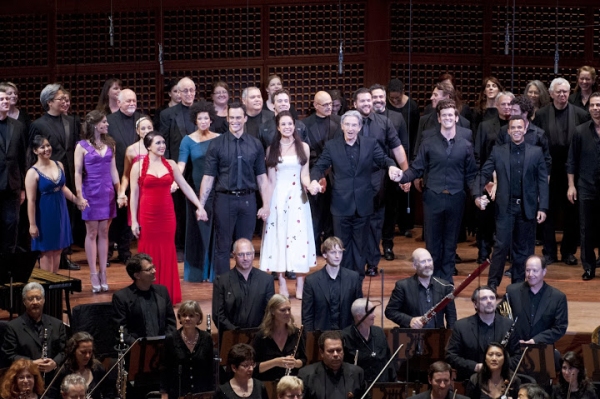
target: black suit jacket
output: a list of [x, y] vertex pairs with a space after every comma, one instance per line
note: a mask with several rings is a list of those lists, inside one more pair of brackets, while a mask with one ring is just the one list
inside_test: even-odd
[[[39, 337], [36, 331], [31, 328], [28, 322], [26, 314], [21, 316], [9, 322], [2, 347], [2, 356], [6, 362], [10, 363], [21, 358], [34, 360], [42, 358], [42, 352], [43, 342]], [[47, 330], [47, 357], [53, 359], [59, 368], [65, 359], [66, 330], [62, 321], [48, 315], [43, 314], [41, 319], [43, 326]], [[47, 378], [52, 376], [46, 375]]]
[[60, 115], [64, 129], [64, 135], [62, 131], [58, 132], [54, 129], [51, 121], [53, 117], [46, 113], [32, 123], [30, 127], [29, 136], [30, 139], [36, 135], [41, 134], [47, 137], [52, 148], [52, 160], [60, 161], [63, 165], [65, 170], [66, 184], [74, 193], [75, 188], [74, 181], [74, 152], [80, 133], [75, 122], [74, 117], [70, 116]]
[[[530, 122], [524, 136], [524, 141], [528, 144], [542, 148], [545, 160], [547, 172], [550, 174], [552, 167], [552, 159], [550, 153], [548, 139], [543, 129], [542, 129]], [[511, 142], [511, 139], [507, 131], [507, 126], [503, 126], [498, 134], [496, 141], [496, 145], [499, 146]]]
[[[121, 112], [120, 110], [107, 116], [107, 122], [109, 123], [108, 132], [110, 136], [114, 139], [116, 144], [115, 155], [116, 166], [120, 177], [123, 176], [125, 155], [127, 147], [137, 141], [138, 137], [135, 131], [132, 137], [127, 131], [126, 127], [123, 125], [122, 120]], [[142, 112], [136, 111], [132, 116], [134, 121], [136, 121], [142, 116]]]
[[[420, 283], [416, 274], [411, 277], [397, 281], [385, 311], [385, 316], [390, 320], [396, 323], [402, 328], [410, 328], [410, 322], [413, 317], [423, 316], [418, 302], [419, 294], [418, 287]], [[435, 328], [444, 328], [444, 317], [446, 323], [445, 327], [451, 329], [454, 325], [457, 318], [456, 307], [454, 301], [451, 301], [444, 309], [436, 314], [434, 318], [435, 322]], [[430, 283], [432, 290], [432, 300], [431, 307], [433, 307], [454, 290], [449, 282], [439, 279], [449, 286], [445, 286], [432, 279]]]
[[[112, 302], [114, 310], [114, 320], [116, 325], [125, 327], [124, 333], [125, 342], [130, 345], [138, 338], [143, 337], [147, 337], [144, 313], [141, 306], [140, 291], [134, 283], [114, 293], [112, 298]], [[166, 335], [176, 330], [177, 325], [172, 303], [166, 287], [159, 284], [153, 284], [150, 289], [152, 292], [158, 308], [158, 316], [159, 335]]]
[[328, 129], [322, 133], [317, 124], [317, 118], [320, 118], [314, 113], [302, 120], [306, 127], [308, 142], [310, 149], [310, 157], [309, 164], [311, 168], [323, 151], [326, 142], [336, 137], [344, 135], [341, 130], [340, 119], [339, 115], [332, 115], [326, 119], [328, 119]]
[[[323, 331], [330, 330], [331, 323], [329, 317], [330, 289], [330, 283], [331, 279], [328, 274], [325, 266], [320, 270], [306, 277], [303, 291], [302, 310], [302, 323], [306, 331]], [[344, 268], [340, 267], [339, 274], [341, 281], [341, 298], [339, 299], [340, 319], [340, 324], [339, 328], [343, 329], [353, 323], [353, 318], [351, 312], [351, 305], [357, 299], [363, 297], [361, 280], [357, 272]]]
[[333, 181], [331, 207], [331, 214], [337, 216], [352, 216], [356, 214], [362, 217], [371, 215], [374, 209], [373, 198], [375, 192], [371, 179], [373, 168], [378, 167], [382, 169], [396, 165], [393, 160], [387, 157], [376, 139], [372, 137], [358, 137], [360, 147], [356, 170], [354, 173], [345, 150], [346, 143], [343, 136], [326, 142], [324, 150], [310, 172], [311, 180], [319, 180], [330, 167]]
[[553, 344], [565, 335], [568, 325], [568, 315], [567, 300], [565, 294], [553, 287], [545, 283], [539, 307], [532, 321], [530, 313], [531, 305], [529, 294], [530, 289], [527, 282], [513, 283], [507, 287], [506, 291], [512, 310], [513, 316], [519, 318], [515, 328], [515, 333], [518, 339], [525, 340], [533, 339], [535, 343]]
[[[523, 202], [524, 215], [529, 221], [536, 218], [538, 209], [547, 212], [549, 205], [549, 186], [545, 160], [541, 148], [524, 142], [525, 148], [522, 182], [522, 189], [521, 198]], [[510, 207], [511, 185], [510, 144], [505, 144], [493, 148], [489, 157], [478, 174], [471, 190], [475, 198], [482, 194], [485, 184], [491, 180], [494, 170], [497, 176], [496, 214], [508, 212]]]
[[[275, 118], [274, 118], [262, 124], [259, 128], [259, 139], [263, 145], [265, 150], [270, 146], [274, 138], [277, 134], [277, 128]], [[299, 136], [302, 141], [308, 143], [307, 129], [303, 122], [299, 120], [295, 120], [295, 129]]]
[[[458, 320], [455, 324], [446, 348], [446, 360], [451, 366], [457, 370], [457, 380], [461, 381], [469, 378], [475, 371], [474, 369], [477, 363], [484, 363], [487, 347], [481, 346], [479, 342], [479, 332], [478, 323], [480, 319], [478, 315], [474, 315]], [[488, 343], [493, 342], [501, 342], [510, 328], [513, 322], [507, 318], [496, 314], [494, 322], [494, 332]], [[519, 356], [515, 356], [519, 351], [519, 344], [516, 334], [512, 333], [507, 349], [511, 356], [510, 363], [513, 370], [517, 365], [519, 360]]]
[[[445, 399], [471, 399], [467, 396], [466, 396], [459, 394], [454, 395], [454, 392], [450, 388]], [[431, 390], [427, 390], [429, 391], [419, 393], [419, 394], [411, 396], [411, 399], [430, 399], [431, 397]]]
[[[298, 376], [304, 383], [304, 399], [327, 399], [327, 386], [331, 386], [332, 382], [328, 381], [330, 378], [322, 362], [318, 362], [304, 367], [300, 370]], [[361, 368], [352, 364], [343, 362], [342, 367], [343, 379], [344, 383], [343, 392], [348, 398], [361, 398], [365, 390], [364, 373]]]
[[[423, 131], [433, 129], [439, 131], [441, 125], [438, 120], [437, 112], [436, 111], [424, 115], [420, 118], [418, 128], [416, 142], [413, 149], [413, 157], [417, 155], [419, 147], [424, 139], [423, 135]], [[456, 126], [464, 127], [465, 128], [470, 129], [471, 125], [468, 119], [459, 114], [459, 120]], [[472, 143], [473, 139], [470, 140]]]
[[[227, 273], [218, 276], [214, 279], [212, 305], [213, 319], [219, 331], [258, 327], [263, 319], [267, 303], [275, 293], [273, 277], [269, 274], [256, 268], [252, 269], [249, 276], [250, 284], [248, 288], [248, 297], [244, 296], [238, 281], [238, 271], [234, 268]], [[249, 306], [247, 312], [243, 312], [244, 306]], [[244, 301], [251, 301], [245, 304]]]
[[489, 156], [497, 140], [501, 127], [501, 125], [499, 117], [495, 117], [482, 122], [478, 127], [478, 130], [476, 134], [474, 149], [474, 154], [478, 170], [483, 165]]
[[187, 132], [186, 127], [186, 122], [183, 113], [183, 104], [180, 103], [161, 112], [160, 117], [160, 131], [164, 136], [167, 145], [167, 149], [164, 156], [177, 162], [179, 154], [179, 149], [181, 141], [184, 137], [193, 132]]
[[24, 190], [25, 164], [27, 142], [27, 138], [24, 125], [16, 119], [6, 117], [7, 127], [7, 135], [5, 140], [0, 139], [0, 184], [6, 181], [6, 187], [0, 186], [0, 190], [4, 189], [9, 190]]

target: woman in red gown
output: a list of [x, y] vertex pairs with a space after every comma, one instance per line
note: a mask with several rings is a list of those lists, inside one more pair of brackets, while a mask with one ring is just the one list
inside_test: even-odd
[[177, 183], [182, 192], [197, 207], [201, 206], [198, 198], [185, 180], [174, 161], [163, 158], [166, 147], [164, 138], [157, 132], [150, 132], [143, 139], [144, 145], [148, 151], [148, 156], [141, 162], [135, 163], [132, 167], [130, 177], [130, 186], [131, 226], [133, 234], [138, 238], [138, 253], [146, 253], [151, 256], [156, 267], [156, 283], [167, 286], [173, 305], [182, 301], [175, 242], [175, 233], [176, 225], [174, 207], [171, 195], [171, 189], [173, 181]]

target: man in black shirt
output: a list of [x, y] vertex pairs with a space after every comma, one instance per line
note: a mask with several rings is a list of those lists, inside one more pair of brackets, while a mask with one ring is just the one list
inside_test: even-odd
[[487, 160], [481, 169], [471, 190], [477, 206], [484, 211], [490, 200], [483, 194], [485, 185], [490, 181], [495, 171], [497, 181], [496, 210], [496, 237], [488, 278], [488, 285], [495, 289], [501, 284], [506, 258], [511, 250], [513, 255], [512, 271], [511, 275], [513, 284], [524, 280], [524, 264], [528, 256], [534, 253], [535, 245], [535, 225], [545, 220], [548, 207], [548, 178], [545, 161], [541, 148], [524, 142], [525, 122], [522, 116], [512, 116], [509, 122], [509, 133], [512, 142], [499, 146], [495, 146]]
[[597, 228], [600, 222], [600, 91], [590, 94], [589, 103], [589, 110], [592, 120], [577, 127], [570, 145], [567, 164], [568, 189], [567, 194], [569, 201], [574, 204], [575, 199], [579, 201], [581, 256], [584, 272], [581, 278], [586, 281], [595, 278], [596, 260], [594, 249], [596, 245], [595, 240]]
[[433, 257], [434, 267], [434, 275], [452, 283], [455, 264], [455, 256], [461, 222], [465, 204], [466, 194], [464, 189], [472, 184], [477, 171], [474, 157], [472, 144], [467, 140], [456, 135], [456, 124], [458, 120], [458, 115], [454, 101], [450, 100], [443, 100], [437, 104], [437, 116], [441, 125], [439, 131], [433, 136], [424, 140], [420, 147], [416, 158], [409, 169], [405, 171], [399, 183], [406, 183], [424, 176], [423, 202], [424, 206], [424, 231], [426, 247]]
[[[206, 154], [205, 172], [200, 189], [200, 203], [204, 206], [214, 185], [216, 193], [214, 203], [215, 245], [215, 274], [220, 275], [228, 272], [230, 268], [230, 255], [232, 238], [235, 232], [234, 239], [245, 238], [252, 239], [257, 216], [265, 221], [269, 214], [271, 191], [266, 172], [265, 157], [263, 146], [259, 140], [244, 132], [246, 118], [244, 106], [238, 103], [232, 103], [228, 110], [229, 131], [212, 140]], [[260, 189], [263, 205], [257, 212], [256, 191]], [[208, 217], [204, 208], [200, 208], [200, 220], [208, 221]]]
[[256, 138], [259, 138], [260, 134], [259, 130], [261, 125], [274, 118], [274, 114], [272, 111], [263, 108], [263, 98], [260, 89], [256, 87], [246, 87], [242, 93], [242, 102], [245, 107], [245, 111], [247, 118], [244, 128], [244, 132]]
[[428, 372], [428, 379], [431, 389], [425, 392], [420, 393], [411, 397], [413, 399], [468, 399], [468, 397], [463, 395], [457, 394], [453, 388], [452, 379], [452, 366], [445, 362], [441, 361], [437, 361], [430, 365]]

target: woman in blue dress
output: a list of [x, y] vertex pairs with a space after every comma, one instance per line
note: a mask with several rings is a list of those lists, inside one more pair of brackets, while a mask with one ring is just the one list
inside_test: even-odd
[[26, 174], [25, 185], [28, 202], [27, 207], [29, 221], [29, 230], [32, 240], [32, 251], [41, 251], [40, 268], [55, 273], [59, 271], [60, 256], [63, 249], [71, 245], [72, 241], [71, 226], [66, 203], [66, 198], [75, 203], [81, 210], [87, 206], [87, 202], [75, 196], [65, 184], [66, 180], [62, 163], [51, 160], [52, 148], [47, 138], [41, 135], [35, 135], [32, 140], [28, 154], [28, 160], [31, 167]]
[[[212, 191], [205, 206], [209, 218], [208, 222], [197, 221], [195, 217], [196, 208], [190, 201], [186, 201], [187, 205], [187, 216], [184, 267], [184, 280], [192, 282], [213, 281], [213, 228], [212, 207], [213, 195]], [[216, 112], [213, 104], [206, 101], [200, 101], [190, 106], [190, 116], [193, 123], [197, 126], [197, 130], [181, 140], [178, 162], [179, 169], [183, 174], [189, 160], [191, 162], [192, 172], [192, 187], [195, 193], [199, 192], [200, 186], [204, 173], [205, 156], [211, 140], [220, 135], [210, 131], [209, 127], [216, 118]]]

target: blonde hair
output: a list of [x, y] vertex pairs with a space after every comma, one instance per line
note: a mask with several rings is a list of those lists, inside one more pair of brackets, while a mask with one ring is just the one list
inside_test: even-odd
[[[280, 294], [276, 294], [271, 297], [268, 303], [265, 310], [265, 314], [263, 318], [262, 322], [259, 328], [263, 333], [265, 338], [269, 336], [273, 332], [274, 320], [274, 314], [277, 309], [284, 304], [289, 303], [291, 304], [290, 300], [286, 297]], [[289, 335], [293, 334], [295, 330], [294, 323], [294, 319], [291, 315], [290, 321], [286, 325], [286, 329]]]

